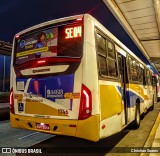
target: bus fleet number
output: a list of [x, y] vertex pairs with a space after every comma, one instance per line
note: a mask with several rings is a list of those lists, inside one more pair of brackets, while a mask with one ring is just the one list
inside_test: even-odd
[[68, 110], [60, 109], [58, 109], [58, 114], [62, 115], [61, 114], [67, 115], [68, 114]]

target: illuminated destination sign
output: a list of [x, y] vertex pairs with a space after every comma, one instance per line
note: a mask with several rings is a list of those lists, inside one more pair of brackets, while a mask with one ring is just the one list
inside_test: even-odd
[[82, 36], [82, 26], [73, 26], [75, 27], [66, 28], [65, 31], [66, 36], [65, 37], [66, 39], [77, 38]]

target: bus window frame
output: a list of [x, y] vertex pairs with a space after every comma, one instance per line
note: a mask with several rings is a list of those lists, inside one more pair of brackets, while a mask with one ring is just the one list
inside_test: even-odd
[[[137, 59], [128, 54], [127, 55], [127, 62], [129, 65], [128, 67], [127, 65], [128, 77], [128, 82], [131, 84], [138, 84], [143, 85], [144, 83], [144, 76], [143, 76], [142, 81], [143, 82], [139, 81], [139, 76], [138, 76], [140, 69], [143, 71], [142, 74], [144, 71], [144, 69], [140, 66], [142, 65], [143, 66]], [[137, 73], [137, 78], [138, 80], [137, 81], [133, 80], [130, 74], [132, 73], [130, 73], [131, 69], [129, 59], [130, 58], [132, 62], [132, 68], [135, 69]], [[133, 61], [135, 61], [135, 65], [136, 63], [135, 68], [133, 66]], [[136, 65], [138, 64], [138, 69]]]
[[[98, 74], [99, 79], [104, 80], [111, 80], [120, 82], [120, 76], [118, 67], [118, 63], [117, 52], [115, 47], [115, 43], [101, 30], [96, 26], [95, 27], [95, 32], [94, 30], [95, 34], [94, 32], [95, 36], [94, 34], [95, 39], [96, 51], [97, 60], [96, 58], [97, 62], [97, 66]], [[108, 40], [113, 46], [115, 57], [114, 61], [115, 63], [116, 68], [115, 70], [117, 71], [115, 71], [117, 75], [116, 77], [110, 76], [109, 76], [108, 61]], [[105, 40], [105, 49], [106, 55], [104, 55], [98, 51], [98, 47], [97, 34], [98, 34], [104, 38]], [[99, 61], [98, 63], [99, 58], [98, 60], [99, 55], [103, 57], [105, 57], [106, 63], [105, 61], [106, 65], [107, 73], [108, 75], [106, 75], [102, 74], [99, 67]], [[112, 59], [110, 56], [109, 59]]]

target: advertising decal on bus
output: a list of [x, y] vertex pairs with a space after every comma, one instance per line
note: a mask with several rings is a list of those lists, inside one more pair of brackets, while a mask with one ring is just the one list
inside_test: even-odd
[[36, 58], [51, 57], [56, 56], [57, 54], [57, 44], [58, 28], [50, 28], [52, 29], [45, 30], [41, 32], [35, 33], [31, 35], [21, 38], [23, 39], [18, 39], [17, 49], [16, 60], [16, 64], [20, 64], [26, 61], [28, 61]]
[[[70, 75], [58, 76], [54, 77], [38, 78], [27, 79], [22, 81], [22, 79], [17, 79], [17, 90], [25, 90], [24, 94], [19, 94], [14, 96], [15, 98], [16, 99], [17, 99], [19, 107], [21, 107], [21, 109], [17, 109], [20, 111], [18, 112], [24, 111], [24, 109], [22, 109], [23, 103], [25, 103], [25, 106], [29, 105], [34, 102], [35, 103], [44, 103], [46, 99], [56, 103], [65, 108], [65, 110], [72, 110], [72, 100], [75, 99], [79, 99], [80, 97], [80, 93], [73, 93], [74, 75], [72, 74]], [[59, 110], [59, 112], [61, 111], [63, 110]]]

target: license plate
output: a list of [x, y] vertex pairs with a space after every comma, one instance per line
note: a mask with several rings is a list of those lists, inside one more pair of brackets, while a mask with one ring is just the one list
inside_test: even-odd
[[36, 127], [37, 129], [46, 130], [50, 130], [50, 128], [49, 124], [40, 123], [36, 123]]

